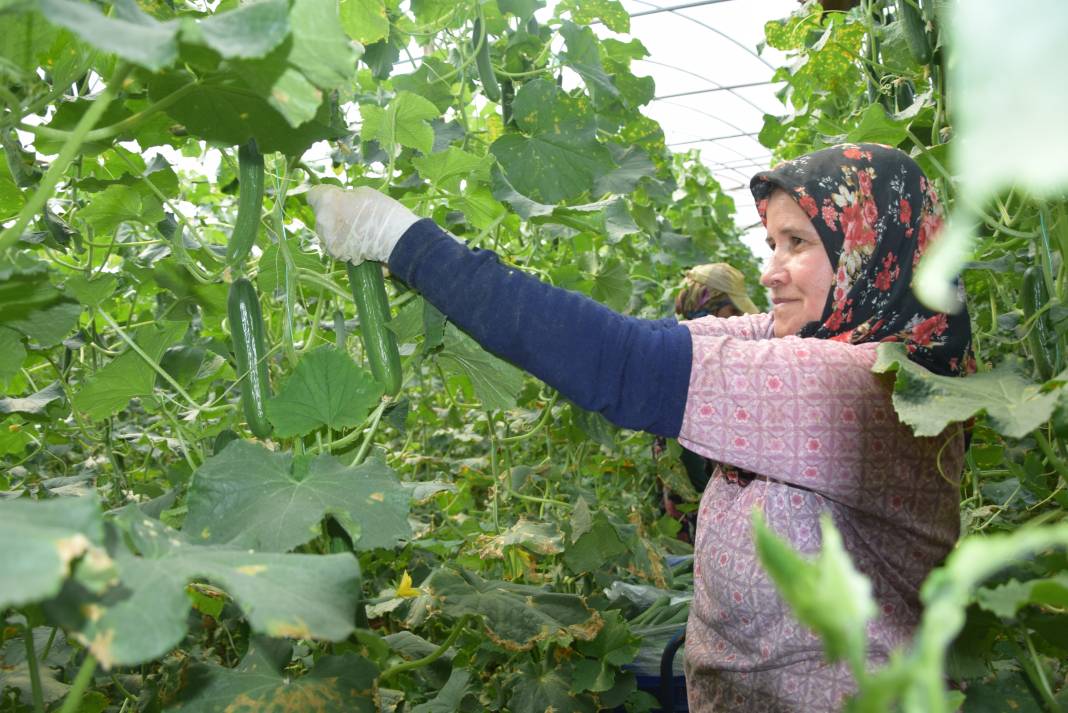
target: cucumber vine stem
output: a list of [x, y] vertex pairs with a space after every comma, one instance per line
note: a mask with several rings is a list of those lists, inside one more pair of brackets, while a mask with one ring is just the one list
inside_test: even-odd
[[96, 658], [91, 654], [87, 653], [85, 658], [68, 693], [65, 698], [59, 713], [75, 713], [80, 707], [85, 690], [91, 681], [96, 668], [97, 662]]
[[472, 615], [468, 614], [462, 617], [454, 626], [447, 638], [438, 648], [423, 658], [405, 662], [395, 665], [385, 670], [380, 676], [381, 681], [400, 673], [422, 667], [434, 662], [444, 654], [452, 645], [466, 626]]
[[23, 635], [25, 647], [27, 665], [29, 670], [33, 704], [35, 713], [44, 713], [44, 707], [43, 694], [40, 677], [40, 672], [36, 653], [32, 627], [27, 623]]
[[197, 411], [201, 408], [200, 404], [187, 393], [176, 380], [153, 360], [144, 350], [139, 347], [124, 329], [117, 324], [105, 310], [98, 310], [98, 314], [111, 328], [115, 330], [123, 341], [136, 353], [162, 378], [169, 384]]

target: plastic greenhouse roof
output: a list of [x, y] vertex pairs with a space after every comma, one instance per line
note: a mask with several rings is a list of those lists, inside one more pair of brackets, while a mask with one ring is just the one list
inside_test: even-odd
[[[669, 147], [679, 152], [698, 148], [702, 159], [737, 205], [736, 223], [744, 229], [760, 222], [747, 185], [752, 174], [769, 166], [771, 152], [757, 141], [765, 113], [783, 115], [788, 111], [774, 94], [782, 85], [769, 83], [776, 68], [785, 61], [781, 53], [768, 47], [759, 55], [756, 48], [764, 40], [764, 23], [785, 17], [798, 8], [798, 0], [706, 0], [699, 2], [660, 0], [623, 0], [622, 4], [631, 16], [630, 36], [639, 39], [649, 51], [649, 58], [632, 64], [635, 74], [652, 76], [656, 83], [656, 99], [642, 111], [662, 124]], [[763, 229], [749, 229], [744, 240], [758, 256], [763, 256]], [[612, 34], [601, 26], [599, 33]]]

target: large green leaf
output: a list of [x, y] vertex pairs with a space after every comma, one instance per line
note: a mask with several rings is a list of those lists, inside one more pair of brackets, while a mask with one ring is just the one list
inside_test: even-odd
[[[93, 419], [103, 419], [123, 409], [131, 398], [153, 394], [157, 371], [132, 349], [128, 349], [94, 374], [73, 397], [72, 404], [75, 409]], [[189, 326], [184, 322], [164, 322], [158, 325], [151, 325], [140, 328], [134, 336], [134, 342], [157, 366], [166, 348], [179, 341]]]
[[460, 179], [485, 181], [489, 179], [489, 170], [493, 159], [488, 156], [477, 156], [459, 148], [450, 146], [443, 151], [412, 159], [412, 163], [418, 169], [421, 176], [436, 187], [446, 188], [450, 180], [458, 183]]
[[382, 388], [369, 373], [357, 366], [350, 357], [331, 346], [322, 346], [302, 356], [296, 368], [281, 388], [278, 395], [267, 402], [267, 415], [275, 427], [275, 435], [279, 437], [302, 436], [324, 426], [336, 430], [360, 424], [382, 396]]
[[64, 290], [76, 298], [81, 304], [91, 307], [95, 307], [112, 295], [116, 289], [119, 280], [115, 275], [107, 274], [98, 275], [92, 279], [88, 279], [84, 274], [78, 274], [68, 279], [64, 286]]
[[610, 258], [601, 265], [595, 276], [592, 292], [593, 297], [617, 311], [625, 310], [632, 292], [632, 284], [626, 268], [621, 261], [615, 258]]
[[869, 580], [855, 569], [829, 516], [821, 517], [822, 550], [816, 559], [806, 559], [799, 555], [766, 525], [759, 511], [754, 510], [753, 525], [756, 548], [761, 562], [800, 622], [812, 628], [821, 635], [827, 655], [830, 661], [847, 660], [855, 671], [863, 670], [866, 659], [866, 627], [877, 611]]
[[67, 586], [56, 599], [47, 604], [47, 611], [87, 646], [105, 668], [142, 663], [157, 659], [179, 643], [186, 633], [191, 602], [185, 591], [189, 582], [206, 580], [226, 591], [242, 609], [253, 631], [275, 637], [312, 638], [340, 641], [354, 630], [353, 622], [359, 595], [360, 569], [352, 554], [321, 555], [259, 553], [229, 546], [201, 546], [189, 543], [182, 534], [130, 507], [120, 517], [131, 545], [141, 554], [136, 555], [118, 543], [112, 556], [120, 571], [120, 583], [97, 597], [77, 587]]
[[1068, 574], [1062, 573], [1052, 577], [1021, 582], [1015, 579], [992, 588], [981, 588], [977, 593], [976, 599], [980, 606], [1003, 618], [1013, 618], [1022, 607], [1032, 604], [1036, 604], [1063, 609], [1068, 606]]
[[44, 703], [49, 704], [63, 697], [70, 690], [70, 685], [60, 681], [62, 668], [71, 654], [71, 650], [65, 639], [63, 632], [56, 632], [50, 627], [37, 627], [32, 630], [34, 650], [39, 658], [47, 649], [47, 655], [44, 660], [39, 660], [32, 673], [27, 659], [24, 638], [8, 638], [0, 652], [0, 668], [3, 672], [2, 686], [16, 689], [24, 703], [33, 700], [33, 673], [37, 674]]
[[160, 22], [143, 12], [134, 0], [112, 0], [112, 12], [107, 16], [93, 4], [76, 0], [39, 0], [38, 7], [50, 22], [68, 29], [89, 44], [153, 71], [159, 70], [173, 63], [178, 54], [177, 35], [180, 26], [177, 21]]
[[515, 406], [518, 393], [522, 389], [524, 377], [522, 371], [484, 350], [472, 339], [452, 324], [448, 323], [445, 328], [444, 348], [436, 356], [442, 367], [448, 371], [466, 376], [470, 381], [475, 394], [486, 409], [507, 409]]
[[359, 53], [341, 29], [336, 0], [295, 0], [290, 11], [290, 37], [264, 58], [238, 61], [233, 64], [247, 84], [252, 87], [295, 128], [316, 117], [325, 92], [345, 86], [353, 77]]
[[436, 694], [434, 698], [424, 703], [412, 707], [412, 713], [455, 713], [462, 710], [463, 700], [468, 694], [471, 675], [467, 670], [455, 668], [451, 671], [448, 681]]
[[228, 543], [234, 546], [277, 552], [289, 550], [316, 537], [324, 516], [331, 516], [348, 532], [358, 550], [394, 547], [411, 537], [408, 519], [410, 496], [391, 469], [374, 460], [350, 468], [329, 455], [294, 458], [290, 453], [274, 453], [257, 444], [235, 441], [217, 455], [209, 459], [196, 471], [188, 498], [188, 512], [184, 527], [190, 538], [209, 543]]
[[93, 196], [91, 202], [77, 214], [79, 218], [85, 221], [100, 235], [111, 235], [119, 225], [125, 222], [136, 222], [148, 225], [154, 225], [165, 218], [162, 203], [147, 185], [139, 183], [134, 185], [111, 185]]
[[595, 103], [600, 103], [604, 97], [617, 97], [619, 92], [612, 79], [602, 65], [599, 52], [599, 43], [591, 28], [578, 26], [574, 23], [564, 21], [561, 32], [566, 44], [566, 51], [560, 55], [560, 60], [582, 77]]
[[287, 0], [257, 0], [229, 11], [210, 16], [195, 23], [187, 23], [183, 29], [183, 40], [198, 40], [226, 58], [259, 58], [268, 53], [284, 40], [289, 32], [289, 6]]
[[240, 710], [287, 711], [314, 711], [318, 713], [375, 713], [374, 690], [377, 670], [367, 659], [353, 654], [321, 657], [307, 674], [296, 679], [284, 669], [290, 662], [292, 646], [287, 643], [256, 637], [251, 642], [247, 653], [237, 666], [231, 669], [212, 664], [197, 664], [188, 669], [186, 684], [176, 705], [169, 709], [189, 713], [217, 713]]
[[[5, 14], [5, 32], [0, 33], [0, 57], [9, 61], [9, 67], [14, 66], [26, 73], [34, 72], [39, 65], [41, 56], [46, 54], [59, 31], [43, 19], [38, 12], [30, 10], [22, 12]], [[0, 155], [0, 166], [5, 161]]]
[[17, 373], [26, 357], [27, 353], [23, 345], [21, 335], [14, 330], [4, 327], [0, 327], [0, 383], [5, 382]]
[[388, 38], [389, 32], [389, 22], [385, 6], [384, 0], [339, 0], [339, 10], [342, 29], [353, 39], [364, 44], [368, 44]]
[[540, 203], [551, 204], [574, 200], [591, 191], [596, 181], [614, 168], [609, 151], [596, 140], [596, 118], [592, 109], [583, 99], [566, 95], [548, 80], [537, 79], [524, 84], [513, 102], [514, 117], [523, 134], [506, 134], [495, 141], [489, 148], [500, 163], [509, 182], [522, 194]]
[[567, 711], [571, 713], [592, 713], [598, 708], [587, 695], [575, 695], [570, 692], [574, 676], [572, 666], [566, 662], [558, 666], [548, 667], [532, 662], [524, 664], [512, 683], [508, 709], [517, 713], [544, 713], [550, 711]]
[[42, 600], [55, 595], [72, 572], [75, 562], [89, 574], [109, 578], [113, 572], [112, 562], [103, 549], [104, 533], [102, 514], [96, 498], [65, 498], [46, 501], [0, 500], [0, 541], [5, 544], [0, 550], [0, 608], [22, 605]]
[[44, 388], [28, 396], [19, 398], [0, 398], [0, 414], [11, 414], [15, 413], [34, 416], [43, 416], [50, 405], [64, 397], [64, 392], [60, 383], [56, 381]]
[[436, 106], [427, 99], [407, 91], [400, 91], [385, 108], [369, 104], [364, 104], [359, 107], [363, 122], [360, 136], [365, 141], [376, 140], [385, 147], [393, 148], [399, 146], [414, 148], [426, 155], [431, 154], [433, 148], [434, 132], [428, 122], [438, 117], [440, 113]]
[[877, 363], [872, 367], [875, 373], [896, 373], [892, 402], [901, 421], [911, 426], [917, 436], [938, 436], [950, 423], [961, 422], [981, 413], [986, 413], [989, 425], [999, 433], [1014, 438], [1021, 438], [1048, 420], [1056, 406], [1059, 395], [1057, 390], [1044, 391], [1042, 386], [1023, 379], [1011, 363], [1003, 363], [992, 371], [974, 374], [963, 378], [935, 375], [907, 358], [905, 347], [899, 344], [886, 343], [879, 346]]
[[191, 83], [196, 85], [178, 101], [166, 107], [166, 113], [198, 138], [233, 145], [242, 144], [254, 137], [262, 153], [280, 151], [290, 156], [299, 155], [315, 141], [339, 137], [343, 132], [332, 124], [333, 109], [325, 101], [312, 120], [294, 127], [254, 89], [231, 71], [208, 75], [198, 80], [184, 72], [171, 72], [151, 78], [148, 83], [150, 99], [157, 102]]
[[555, 11], [558, 16], [565, 11], [570, 13], [573, 22], [582, 25], [589, 25], [601, 20], [606, 27], [614, 32], [625, 34], [630, 33], [630, 15], [618, 0], [566, 0], [556, 7]]
[[0, 220], [6, 220], [16, 216], [25, 201], [21, 191], [14, 179], [9, 169], [6, 157], [0, 152]]
[[907, 122], [893, 119], [886, 112], [882, 105], [874, 102], [864, 111], [856, 128], [848, 133], [847, 142], [855, 143], [872, 142], [895, 146], [905, 139], [907, 135]]
[[421, 587], [431, 593], [434, 608], [453, 618], [469, 615], [479, 616], [486, 626], [488, 635], [496, 643], [512, 651], [528, 650], [539, 642], [546, 640], [569, 642], [574, 639], [592, 640], [604, 624], [600, 614], [589, 608], [581, 597], [531, 586], [502, 581], [485, 580], [470, 572], [441, 569], [434, 571]]
[[61, 301], [33, 311], [26, 318], [9, 321], [8, 326], [17, 330], [39, 343], [42, 347], [51, 347], [60, 343], [76, 326], [82, 310], [81, 304], [71, 301]]

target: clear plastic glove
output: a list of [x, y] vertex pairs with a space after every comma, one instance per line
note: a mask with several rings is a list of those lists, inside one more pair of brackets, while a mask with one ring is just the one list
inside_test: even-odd
[[402, 204], [377, 190], [367, 187], [348, 190], [329, 185], [317, 185], [308, 192], [307, 199], [316, 215], [316, 230], [329, 253], [338, 259], [358, 263], [368, 259], [386, 263], [396, 244], [411, 225], [421, 219]]

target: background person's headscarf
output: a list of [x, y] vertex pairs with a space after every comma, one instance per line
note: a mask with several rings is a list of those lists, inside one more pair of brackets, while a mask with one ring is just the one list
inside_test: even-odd
[[743, 274], [731, 265], [722, 262], [700, 265], [687, 271], [683, 285], [675, 299], [675, 312], [687, 319], [695, 319], [709, 315], [714, 315], [722, 308], [730, 304], [743, 313], [755, 313], [759, 311], [746, 292]]
[[970, 322], [966, 308], [953, 315], [935, 312], [921, 305], [911, 289], [914, 267], [942, 225], [942, 209], [934, 188], [917, 164], [901, 150], [874, 144], [839, 145], [802, 156], [755, 175], [749, 184], [765, 226], [768, 198], [777, 187], [787, 192], [809, 216], [821, 239], [836, 276], [821, 318], [802, 327], [797, 336], [839, 340], [852, 342], [897, 341], [905, 343], [911, 360], [940, 375], [958, 375], [972, 370]]

